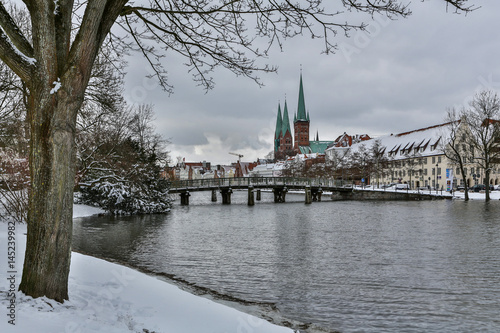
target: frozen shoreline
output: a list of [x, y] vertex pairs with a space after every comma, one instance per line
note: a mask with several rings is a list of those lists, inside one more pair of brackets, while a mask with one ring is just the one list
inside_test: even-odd
[[[203, 297], [191, 294], [168, 282], [127, 267], [78, 253], [72, 252], [72, 260], [69, 281], [69, 301], [58, 303], [45, 297], [34, 299], [19, 292], [15, 293], [14, 311], [7, 308], [11, 302], [10, 283], [8, 279], [13, 276], [16, 291], [20, 281], [26, 241], [26, 225], [16, 225], [15, 235], [16, 239], [15, 274], [7, 273], [13, 271], [8, 267], [7, 250], [8, 224], [1, 222], [0, 241], [2, 245], [0, 264], [0, 279], [5, 282], [0, 283], [0, 301], [3, 315], [0, 324], [0, 332], [107, 332], [147, 332], [151, 333], [170, 332], [182, 333], [199, 332], [245, 332], [292, 333], [292, 329], [271, 324], [265, 320], [245, 313]], [[103, 213], [100, 209], [75, 204], [74, 218]], [[8, 313], [14, 313], [15, 326], [9, 323]]]

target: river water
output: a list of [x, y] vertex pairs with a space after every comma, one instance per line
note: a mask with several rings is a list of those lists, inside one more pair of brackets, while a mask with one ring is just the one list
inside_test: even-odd
[[308, 206], [303, 203], [303, 195], [288, 194], [286, 203], [274, 204], [270, 193], [263, 193], [263, 200], [250, 207], [246, 205], [246, 192], [235, 192], [230, 206], [210, 202], [210, 192], [193, 193], [190, 206], [175, 205], [170, 214], [133, 217], [95, 217], [75, 219], [73, 249], [95, 256], [124, 263], [146, 271], [163, 274], [195, 286], [257, 304], [271, 304], [282, 320], [299, 323], [309, 332], [500, 332], [500, 202], [470, 201], [360, 202], [333, 202], [325, 198]]

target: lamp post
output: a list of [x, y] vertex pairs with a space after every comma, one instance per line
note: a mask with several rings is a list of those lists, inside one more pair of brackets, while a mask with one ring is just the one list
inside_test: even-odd
[[436, 164], [436, 173], [435, 171], [436, 175], [436, 184], [435, 182], [436, 188], [436, 194], [438, 194], [438, 187], [439, 189], [438, 182], [438, 164]]

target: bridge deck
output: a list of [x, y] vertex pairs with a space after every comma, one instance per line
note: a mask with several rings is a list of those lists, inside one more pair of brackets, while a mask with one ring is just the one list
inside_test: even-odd
[[242, 189], [247, 189], [250, 187], [257, 189], [269, 189], [286, 187], [287, 189], [298, 190], [304, 189], [309, 186], [311, 189], [320, 188], [324, 191], [343, 191], [347, 190], [340, 186], [340, 182], [335, 180], [321, 179], [294, 178], [274, 177], [243, 177], [241, 178], [227, 178], [205, 179], [189, 180], [173, 181], [168, 183], [170, 189], [169, 193], [179, 193], [187, 191], [209, 191], [223, 188]]
[[[200, 191], [226, 190], [229, 189], [247, 189], [252, 186], [255, 189], [277, 189], [282, 190], [285, 188], [288, 190], [304, 190], [308, 187], [313, 192], [334, 192], [339, 194], [353, 192], [353, 188], [342, 186], [342, 181], [329, 179], [317, 178], [318, 179], [304, 178], [272, 177], [243, 177], [239, 178], [227, 178], [207, 179], [185, 180], [168, 182], [169, 188], [169, 192], [173, 194]], [[367, 192], [394, 194], [402, 198], [406, 195], [410, 194], [413, 198], [418, 197], [421, 199], [449, 199], [451, 196], [423, 191], [414, 192], [405, 190], [391, 191], [376, 190]], [[395, 197], [393, 195], [386, 198]], [[354, 189], [355, 192], [359, 192]]]

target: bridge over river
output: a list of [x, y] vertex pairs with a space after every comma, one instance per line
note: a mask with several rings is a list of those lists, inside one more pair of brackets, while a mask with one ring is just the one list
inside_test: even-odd
[[427, 200], [448, 198], [448, 196], [439, 195], [427, 192], [402, 190], [396, 191], [358, 189], [351, 186], [343, 186], [340, 180], [317, 178], [270, 177], [242, 177], [238, 178], [222, 178], [187, 180], [181, 180], [168, 182], [169, 192], [172, 194], [179, 193], [181, 198], [181, 205], [189, 205], [189, 200], [190, 192], [199, 191], [211, 191], [212, 199], [213, 203], [217, 201], [217, 190], [221, 195], [223, 204], [231, 204], [231, 195], [235, 189], [248, 190], [248, 205], [255, 205], [255, 200], [259, 201], [261, 197], [261, 189], [272, 190], [275, 203], [281, 203], [285, 202], [286, 194], [291, 190], [304, 192], [306, 205], [316, 201], [321, 201], [323, 192], [331, 192], [331, 198], [334, 200]]

